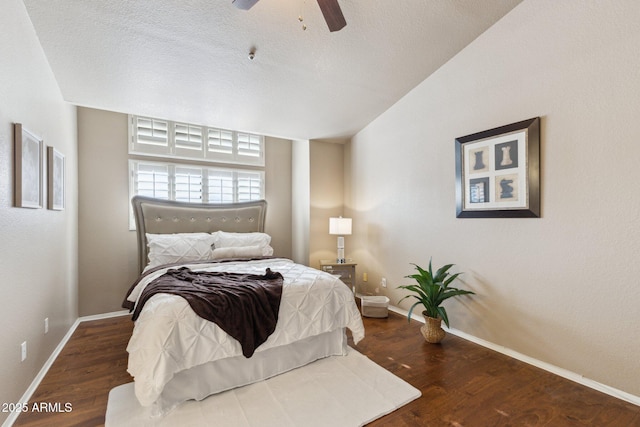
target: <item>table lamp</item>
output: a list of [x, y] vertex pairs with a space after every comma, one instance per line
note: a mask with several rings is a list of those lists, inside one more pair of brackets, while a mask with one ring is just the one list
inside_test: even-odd
[[344, 252], [344, 235], [352, 235], [352, 219], [340, 217], [336, 218], [331, 216], [329, 226], [329, 231], [330, 235], [338, 235], [337, 242], [337, 263], [346, 263]]

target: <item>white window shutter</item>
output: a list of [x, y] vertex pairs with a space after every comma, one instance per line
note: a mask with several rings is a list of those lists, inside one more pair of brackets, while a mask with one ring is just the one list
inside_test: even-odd
[[168, 123], [165, 121], [142, 117], [138, 117], [136, 121], [137, 138], [137, 142], [141, 144], [146, 144], [164, 146], [168, 146]]
[[174, 126], [174, 144], [175, 148], [174, 153], [176, 157], [183, 158], [189, 158], [200, 159], [204, 157], [203, 146], [203, 127], [185, 124], [176, 123]]
[[208, 201], [211, 203], [233, 203], [235, 200], [234, 193], [235, 195], [234, 186], [234, 175], [232, 171], [224, 170], [208, 169]]
[[233, 134], [231, 131], [227, 131], [219, 129], [210, 128], [208, 131], [208, 152], [212, 153], [216, 153], [228, 156], [231, 156], [233, 153]]
[[133, 167], [132, 169], [133, 187], [135, 194], [162, 199], [170, 199], [169, 166], [155, 163], [132, 162]]
[[169, 122], [151, 118], [131, 116], [130, 125], [130, 152], [137, 153], [144, 153], [154, 155], [168, 155], [170, 151]]
[[203, 176], [202, 169], [175, 165], [174, 177], [174, 188], [175, 195], [174, 200], [195, 203], [201, 203], [203, 200]]
[[262, 186], [263, 178], [261, 172], [237, 172], [237, 201], [250, 201], [262, 198]]
[[262, 157], [263, 145], [262, 141], [262, 137], [256, 135], [244, 133], [238, 133], [238, 157], [258, 158]]

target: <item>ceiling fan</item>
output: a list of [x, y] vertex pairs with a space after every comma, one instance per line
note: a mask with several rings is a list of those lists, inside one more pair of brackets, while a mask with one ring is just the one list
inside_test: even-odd
[[[346, 26], [346, 21], [337, 0], [317, 0], [319, 6], [322, 12], [326, 22], [331, 32], [339, 31]], [[244, 10], [248, 10], [260, 0], [232, 0], [232, 3], [237, 7]]]

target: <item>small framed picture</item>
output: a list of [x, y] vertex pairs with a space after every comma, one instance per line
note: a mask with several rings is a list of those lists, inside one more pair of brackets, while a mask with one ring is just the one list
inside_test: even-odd
[[63, 210], [65, 206], [65, 157], [53, 147], [48, 147], [47, 151], [48, 153], [48, 198], [48, 208], [52, 210]]
[[456, 177], [456, 214], [458, 218], [523, 217], [540, 217], [540, 175], [539, 170], [540, 154], [540, 117], [531, 119], [462, 137], [455, 139]]
[[43, 140], [27, 130], [19, 123], [14, 123], [14, 140], [15, 144], [14, 153], [15, 157], [14, 162], [14, 203], [16, 207], [31, 208], [43, 208]]

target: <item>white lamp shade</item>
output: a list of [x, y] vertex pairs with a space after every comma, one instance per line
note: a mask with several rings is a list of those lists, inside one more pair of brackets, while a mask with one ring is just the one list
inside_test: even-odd
[[338, 217], [340, 218], [331, 217], [329, 225], [329, 231], [330, 235], [352, 235], [352, 218], [346, 218]]

